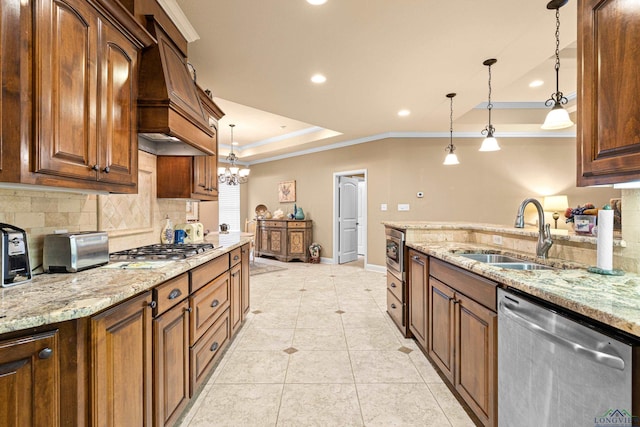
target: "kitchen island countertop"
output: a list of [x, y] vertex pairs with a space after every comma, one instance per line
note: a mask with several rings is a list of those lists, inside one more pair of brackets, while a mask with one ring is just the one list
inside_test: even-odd
[[250, 242], [250, 238], [243, 236], [239, 233], [207, 236], [205, 242], [214, 244], [215, 249], [179, 261], [161, 262], [158, 268], [113, 268], [115, 263], [74, 273], [41, 274], [36, 276], [29, 282], [6, 288], [0, 288], [0, 334], [90, 316], [138, 294], [142, 293], [164, 282], [211, 260], [228, 253], [232, 250]]

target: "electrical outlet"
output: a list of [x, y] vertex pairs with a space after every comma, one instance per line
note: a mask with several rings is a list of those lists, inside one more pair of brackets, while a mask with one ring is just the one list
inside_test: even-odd
[[387, 211], [387, 204], [381, 204], [380, 206], [380, 210], [383, 211]]
[[497, 245], [501, 245], [503, 244], [503, 240], [502, 236], [498, 235], [494, 235], [492, 236], [493, 240], [493, 243]]
[[410, 209], [410, 205], [408, 204], [398, 204], [397, 206], [397, 210], [400, 211], [409, 211]]

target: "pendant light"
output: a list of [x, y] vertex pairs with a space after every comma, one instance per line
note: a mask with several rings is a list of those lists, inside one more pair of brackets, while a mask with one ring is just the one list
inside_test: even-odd
[[555, 36], [556, 40], [555, 59], [556, 87], [556, 92], [544, 103], [548, 107], [553, 106], [547, 115], [544, 124], [540, 127], [545, 130], [553, 130], [567, 128], [574, 124], [571, 120], [568, 113], [562, 106], [569, 101], [559, 89], [559, 72], [560, 68], [559, 47], [559, 32], [560, 26], [559, 9], [566, 4], [569, 0], [552, 0], [547, 5], [547, 9], [551, 10], [555, 9], [556, 13], [556, 29]]
[[236, 124], [230, 124], [231, 134], [231, 149], [230, 154], [226, 157], [226, 161], [231, 165], [228, 167], [218, 167], [218, 182], [230, 185], [236, 185], [245, 183], [248, 181], [248, 177], [250, 173], [250, 169], [246, 168], [240, 169], [236, 164], [238, 158], [233, 151], [233, 130]]
[[495, 129], [491, 123], [491, 112], [493, 105], [491, 102], [491, 66], [497, 62], [497, 59], [487, 59], [482, 64], [488, 67], [488, 103], [487, 105], [489, 122], [487, 126], [480, 133], [486, 136], [481, 145], [479, 151], [497, 151], [501, 149], [498, 142], [494, 136]]
[[456, 95], [456, 93], [450, 93], [445, 96], [450, 99], [450, 140], [449, 144], [446, 148], [447, 154], [443, 163], [443, 165], [453, 165], [460, 164], [456, 154], [454, 153], [455, 147], [453, 144], [453, 99]]

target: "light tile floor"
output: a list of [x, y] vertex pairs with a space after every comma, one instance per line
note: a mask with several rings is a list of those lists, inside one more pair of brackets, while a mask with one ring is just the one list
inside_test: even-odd
[[261, 258], [256, 262], [280, 264], [288, 269], [251, 277], [251, 313], [198, 398], [181, 422], [182, 427], [217, 426], [475, 426], [414, 342], [403, 338], [386, 313], [386, 278], [384, 274], [366, 271], [358, 265], [336, 265], [291, 263], [285, 264]]

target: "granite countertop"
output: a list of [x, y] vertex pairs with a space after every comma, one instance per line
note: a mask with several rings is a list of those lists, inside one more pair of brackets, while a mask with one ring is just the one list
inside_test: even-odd
[[250, 238], [243, 236], [239, 233], [224, 234], [207, 236], [206, 242], [213, 243], [216, 249], [182, 260], [167, 262], [159, 262], [157, 268], [126, 269], [114, 268], [123, 263], [114, 263], [76, 273], [42, 274], [35, 276], [32, 281], [5, 288], [0, 288], [0, 334], [90, 316], [149, 289], [189, 270], [227, 253], [236, 248], [250, 242]]
[[[608, 276], [587, 272], [588, 266], [560, 259], [537, 260], [534, 255], [505, 250], [480, 244], [451, 242], [421, 243], [413, 242], [406, 245], [422, 252], [503, 284], [585, 316], [640, 338], [640, 274], [628, 273], [622, 276]], [[536, 270], [522, 271], [505, 269], [459, 256], [459, 254], [470, 252], [501, 253], [556, 267], [552, 270]]]

